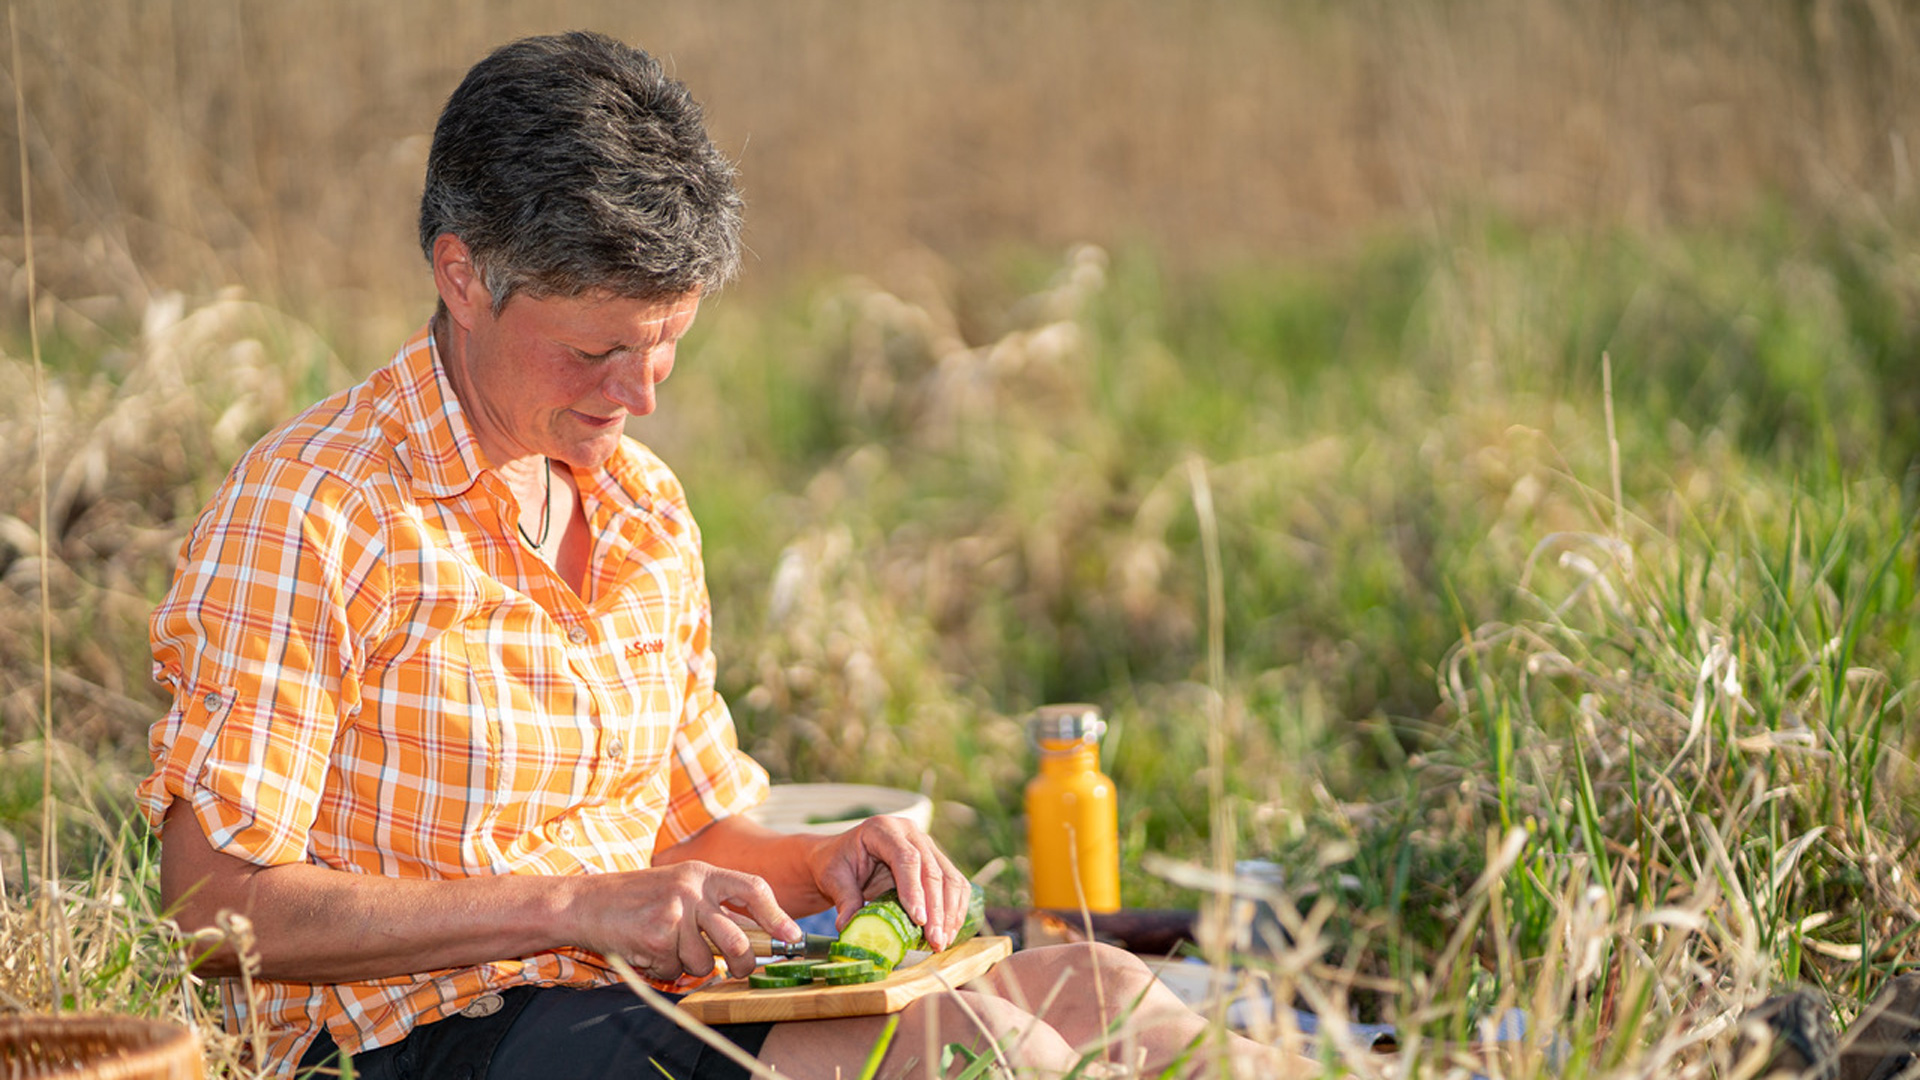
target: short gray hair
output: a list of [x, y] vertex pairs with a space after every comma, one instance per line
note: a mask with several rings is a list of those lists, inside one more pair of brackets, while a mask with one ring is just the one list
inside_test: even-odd
[[471, 69], [441, 112], [428, 160], [419, 221], [421, 247], [431, 262], [437, 236], [450, 232], [467, 244], [497, 313], [516, 291], [542, 296], [576, 296], [597, 291], [644, 299], [677, 298], [698, 288], [709, 294], [736, 276], [740, 260], [741, 197], [736, 188], [734, 166], [711, 144], [698, 102], [646, 52], [597, 33], [574, 32], [515, 41], [496, 50]]

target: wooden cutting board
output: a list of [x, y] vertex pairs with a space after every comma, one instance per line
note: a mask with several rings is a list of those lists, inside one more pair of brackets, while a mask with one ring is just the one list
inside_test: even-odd
[[902, 967], [877, 982], [842, 986], [808, 986], [780, 989], [754, 989], [742, 978], [731, 978], [709, 985], [683, 998], [678, 1006], [705, 1023], [778, 1022], [894, 1013], [921, 996], [961, 985], [986, 972], [1013, 951], [1010, 937], [980, 936], [906, 967]]

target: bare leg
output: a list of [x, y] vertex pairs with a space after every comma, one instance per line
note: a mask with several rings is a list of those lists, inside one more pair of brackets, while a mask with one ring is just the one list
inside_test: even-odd
[[[1319, 1076], [1318, 1063], [1233, 1034], [1216, 1032], [1207, 1019], [1192, 1010], [1158, 980], [1138, 956], [1106, 945], [1072, 944], [1016, 952], [967, 990], [1002, 997], [1039, 1016], [1070, 1045], [1091, 1049], [1105, 1044], [1104, 1059], [1127, 1064], [1144, 1055], [1146, 1075], [1155, 1075], [1189, 1054], [1187, 1073], [1210, 1071], [1224, 1051], [1235, 1075], [1289, 1078]], [[1123, 1018], [1116, 1032], [1109, 1034], [1116, 1018]]]
[[[883, 1080], [938, 1077], [942, 1048], [957, 1043], [980, 1055], [993, 1055], [995, 1045], [1020, 1077], [1062, 1076], [1071, 1070], [1080, 1057], [1061, 1035], [1010, 1000], [963, 990], [923, 997], [904, 1010], [879, 1074]], [[879, 1038], [887, 1018], [878, 1016], [784, 1023], [774, 1027], [760, 1050], [760, 1060], [780, 1073], [801, 1080], [840, 1080], [859, 1075], [871, 1047]]]

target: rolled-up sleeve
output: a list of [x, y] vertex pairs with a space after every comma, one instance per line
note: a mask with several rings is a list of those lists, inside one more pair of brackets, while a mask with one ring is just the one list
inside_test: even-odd
[[354, 623], [369, 616], [366, 578], [376, 540], [362, 499], [328, 472], [300, 462], [263, 455], [242, 463], [196, 525], [186, 543], [173, 587], [151, 616], [155, 678], [173, 691], [173, 706], [149, 733], [153, 770], [138, 790], [143, 813], [156, 831], [173, 801], [187, 800], [215, 849], [265, 866], [304, 860], [334, 741], [343, 721], [358, 709], [361, 663]]

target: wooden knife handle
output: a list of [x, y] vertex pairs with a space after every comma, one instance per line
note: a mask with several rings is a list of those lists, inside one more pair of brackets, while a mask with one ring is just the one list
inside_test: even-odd
[[[790, 942], [776, 941], [765, 931], [757, 927], [741, 927], [747, 934], [753, 955], [759, 957], [792, 958], [804, 957], [808, 955], [808, 942]], [[825, 957], [825, 945], [821, 944], [817, 952], [820, 957]], [[721, 954], [717, 947], [714, 951], [716, 956]], [[815, 939], [820, 936], [812, 935]]]

